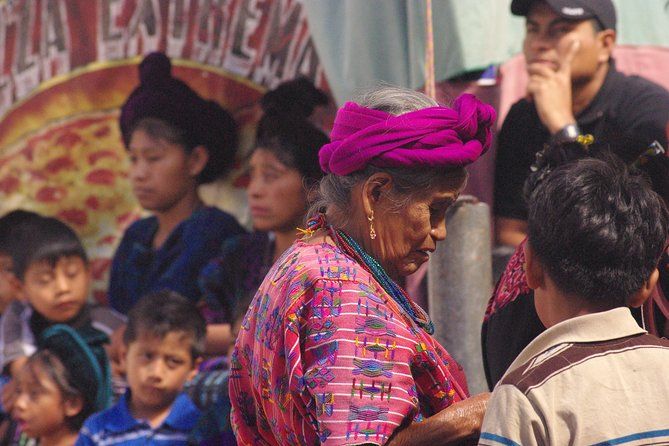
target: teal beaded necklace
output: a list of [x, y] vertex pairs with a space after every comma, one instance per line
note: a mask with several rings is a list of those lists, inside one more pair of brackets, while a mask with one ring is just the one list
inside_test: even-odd
[[402, 309], [405, 313], [411, 317], [413, 321], [425, 330], [430, 335], [434, 334], [434, 326], [428, 315], [423, 310], [421, 315], [417, 314], [415, 307], [411, 304], [410, 299], [406, 293], [386, 272], [376, 259], [368, 253], [352, 238], [342, 230], [336, 230], [326, 222], [325, 217], [323, 213], [319, 213], [307, 222], [307, 231], [313, 231], [320, 228], [328, 229], [337, 246], [348, 255], [354, 259], [370, 273], [386, 292]]

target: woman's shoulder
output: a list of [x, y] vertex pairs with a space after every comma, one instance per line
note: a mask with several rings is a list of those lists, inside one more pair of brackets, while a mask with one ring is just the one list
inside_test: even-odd
[[220, 224], [233, 225], [241, 228], [236, 218], [232, 215], [215, 206], [203, 206], [194, 212], [191, 217], [190, 221], [201, 223], [199, 222], [215, 223]]
[[250, 254], [254, 256], [259, 252], [264, 252], [271, 243], [270, 237], [267, 232], [253, 231], [255, 232], [238, 234], [227, 238], [222, 245], [220, 258], [227, 258], [231, 259]]
[[138, 219], [131, 223], [125, 231], [123, 237], [129, 239], [133, 239], [144, 238], [144, 236], [148, 234], [152, 235], [156, 231], [158, 224], [156, 216], [149, 216], [142, 218]]
[[313, 283], [320, 281], [358, 282], [369, 283], [369, 274], [363, 267], [340, 250], [337, 246], [326, 240], [314, 241], [297, 240], [280, 258], [275, 264], [274, 273], [274, 280], [279, 280], [288, 273], [288, 277], [293, 277], [297, 271], [301, 279]]
[[233, 235], [245, 234], [246, 230], [240, 225], [234, 216], [216, 207], [209, 206], [205, 206], [194, 212], [186, 222], [186, 232], [191, 233], [201, 233], [206, 234], [211, 237], [215, 237], [221, 234], [226, 238]]

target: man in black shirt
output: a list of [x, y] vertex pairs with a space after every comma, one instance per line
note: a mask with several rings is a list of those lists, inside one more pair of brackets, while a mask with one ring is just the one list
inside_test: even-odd
[[[669, 92], [654, 83], [635, 76], [626, 76], [616, 71], [611, 52], [615, 42], [615, 10], [610, 0], [512, 0], [511, 13], [527, 17], [524, 49], [529, 77], [526, 97], [513, 105], [503, 124], [498, 141], [495, 193], [495, 217], [497, 242], [516, 246], [525, 238], [527, 213], [522, 189], [536, 155], [549, 142], [553, 147], [573, 144], [579, 135], [592, 134], [596, 142], [588, 149], [591, 153], [600, 148], [609, 148], [626, 162], [633, 162], [654, 140], [667, 147], [666, 127], [669, 120]], [[483, 364], [491, 390], [518, 354], [545, 328], [536, 315], [533, 292], [527, 286], [522, 267], [522, 250], [517, 250], [509, 264], [489, 303], [482, 329]], [[653, 184], [656, 189], [664, 186]]]
[[669, 119], [669, 92], [660, 86], [636, 76], [626, 76], [616, 71], [611, 55], [616, 39], [616, 17], [614, 7], [610, 0], [512, 0], [511, 12], [526, 17], [526, 34], [523, 46], [529, 77], [526, 97], [513, 105], [503, 124], [498, 141], [495, 181], [495, 224], [498, 243], [516, 246], [524, 239], [526, 232], [526, 208], [522, 192], [524, 182], [528, 175], [536, 153], [552, 138], [560, 140], [574, 139], [580, 134], [593, 134], [598, 147], [607, 146], [626, 162], [632, 161], [655, 140], [667, 147], [665, 128]]

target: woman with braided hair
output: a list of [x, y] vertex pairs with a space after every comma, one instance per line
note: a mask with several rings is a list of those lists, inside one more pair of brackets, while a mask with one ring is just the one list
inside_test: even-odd
[[230, 332], [223, 329], [222, 325], [232, 324], [232, 343], [236, 334], [236, 321], [241, 319], [258, 287], [274, 262], [297, 238], [297, 226], [302, 226], [309, 206], [309, 197], [323, 175], [318, 162], [318, 149], [328, 142], [327, 136], [309, 120], [316, 107], [328, 105], [329, 97], [306, 78], [299, 78], [284, 83], [266, 93], [261, 100], [263, 114], [258, 124], [255, 146], [248, 156], [249, 182], [247, 196], [253, 224], [254, 232], [233, 237], [224, 242], [221, 253], [205, 267], [199, 279], [204, 298], [203, 312], [208, 324], [207, 350], [209, 354], [226, 354], [230, 343]]
[[231, 115], [217, 103], [205, 100], [180, 79], [173, 77], [171, 61], [163, 53], [151, 53], [144, 58], [139, 67], [140, 84], [131, 94], [122, 107], [119, 121], [124, 143], [128, 151], [130, 162], [129, 176], [135, 196], [143, 208], [153, 215], [134, 222], [125, 232], [112, 261], [109, 289], [109, 302], [116, 311], [126, 314], [140, 297], [151, 291], [171, 289], [194, 301], [200, 297], [197, 278], [201, 270], [217, 253], [223, 241], [227, 238], [245, 232], [233, 216], [217, 208], [205, 205], [198, 194], [198, 186], [219, 179], [230, 170], [234, 162], [237, 145], [237, 126]]

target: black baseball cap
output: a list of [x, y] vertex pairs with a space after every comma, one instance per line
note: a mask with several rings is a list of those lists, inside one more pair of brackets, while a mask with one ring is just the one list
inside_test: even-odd
[[[616, 13], [615, 8], [611, 0], [540, 0], [545, 2], [554, 12], [564, 19], [573, 20], [581, 20], [594, 19], [601, 25], [603, 29], [616, 29]], [[518, 16], [526, 16], [528, 13], [532, 4], [539, 0], [513, 0], [511, 4], [511, 13]]]

